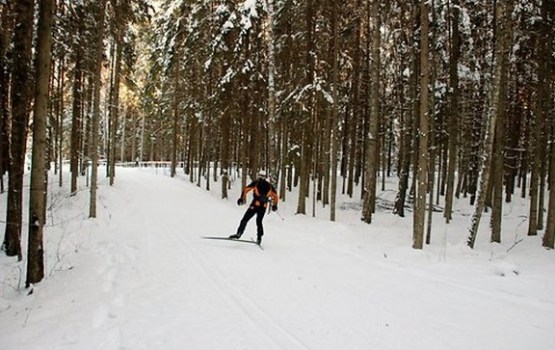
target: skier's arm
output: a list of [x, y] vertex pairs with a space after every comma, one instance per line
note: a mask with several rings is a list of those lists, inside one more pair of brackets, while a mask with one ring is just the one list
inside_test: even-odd
[[245, 203], [248, 193], [249, 192], [254, 189], [254, 188], [256, 184], [257, 183], [253, 182], [252, 183], [248, 185], [244, 188], [238, 201], [238, 205], [240, 203]]
[[272, 208], [274, 211], [277, 210], [277, 205], [279, 201], [279, 197], [276, 190], [274, 186], [272, 186], [269, 192], [268, 196], [269, 196], [272, 203]]

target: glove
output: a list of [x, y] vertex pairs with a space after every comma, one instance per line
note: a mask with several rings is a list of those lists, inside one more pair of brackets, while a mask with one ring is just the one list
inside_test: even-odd
[[239, 206], [243, 204], [244, 202], [243, 198], [242, 197], [237, 200], [237, 205], [239, 205]]
[[277, 205], [272, 205], [271, 209], [273, 210], [271, 211], [277, 211], [278, 209]]

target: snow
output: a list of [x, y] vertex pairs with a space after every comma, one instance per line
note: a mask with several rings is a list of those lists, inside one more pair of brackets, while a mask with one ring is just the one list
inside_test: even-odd
[[248, 16], [253, 18], [258, 17], [258, 13], [257, 8], [258, 4], [258, 0], [245, 0], [240, 6], [244, 12], [248, 13]]
[[248, 31], [252, 26], [251, 18], [258, 18], [258, 13], [256, 8], [257, 4], [257, 0], [246, 0], [245, 2], [239, 5], [239, 11], [242, 15], [240, 21], [241, 27], [243, 31]]
[[[453, 222], [447, 226], [436, 212], [431, 244], [420, 250], [411, 249], [411, 219], [394, 216], [384, 207], [395, 196], [394, 186], [379, 195], [381, 203], [371, 225], [360, 222], [360, 200], [339, 197], [338, 222], [328, 222], [329, 211], [316, 204], [317, 217], [294, 215], [297, 197], [292, 192], [279, 206], [279, 215], [272, 213], [265, 218], [264, 251], [252, 244], [200, 239], [201, 235], [227, 235], [234, 233], [246, 206], [235, 206], [241, 181], [234, 179], [229, 200], [220, 200], [218, 190], [208, 192], [192, 183], [181, 173], [172, 179], [166, 169], [118, 168], [114, 187], [101, 177], [98, 192], [98, 219], [88, 219], [88, 191], [83, 178], [76, 196], [69, 196], [67, 187], [56, 187], [57, 178], [51, 173], [49, 201], [52, 205], [45, 234], [47, 277], [29, 294], [23, 287], [25, 266], [0, 254], [0, 349], [429, 349], [505, 349], [553, 349], [555, 345], [555, 252], [541, 248], [541, 237], [526, 237], [525, 201], [506, 204], [502, 244], [489, 244], [487, 224], [482, 225], [474, 251], [464, 245], [472, 210], [463, 198], [458, 201]], [[244, 238], [255, 237], [254, 218], [248, 225]], [[5, 212], [6, 193], [0, 196], [0, 211]]]

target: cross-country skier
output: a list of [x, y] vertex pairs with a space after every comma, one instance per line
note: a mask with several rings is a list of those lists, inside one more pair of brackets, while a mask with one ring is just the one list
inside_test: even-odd
[[252, 182], [243, 189], [241, 196], [237, 201], [237, 205], [242, 205], [247, 197], [248, 192], [253, 190], [253, 199], [243, 217], [241, 220], [236, 234], [230, 236], [231, 239], [239, 239], [243, 233], [249, 220], [256, 214], [257, 234], [257, 243], [260, 244], [264, 233], [262, 221], [269, 203], [271, 203], [271, 207], [272, 211], [276, 211], [279, 198], [275, 188], [266, 178], [266, 172], [262, 169], [258, 174], [258, 179]]

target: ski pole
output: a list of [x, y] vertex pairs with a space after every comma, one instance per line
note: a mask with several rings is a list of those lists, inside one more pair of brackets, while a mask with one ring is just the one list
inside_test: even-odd
[[284, 221], [284, 217], [278, 212], [280, 211], [275, 211], [275, 212], [282, 221]]

